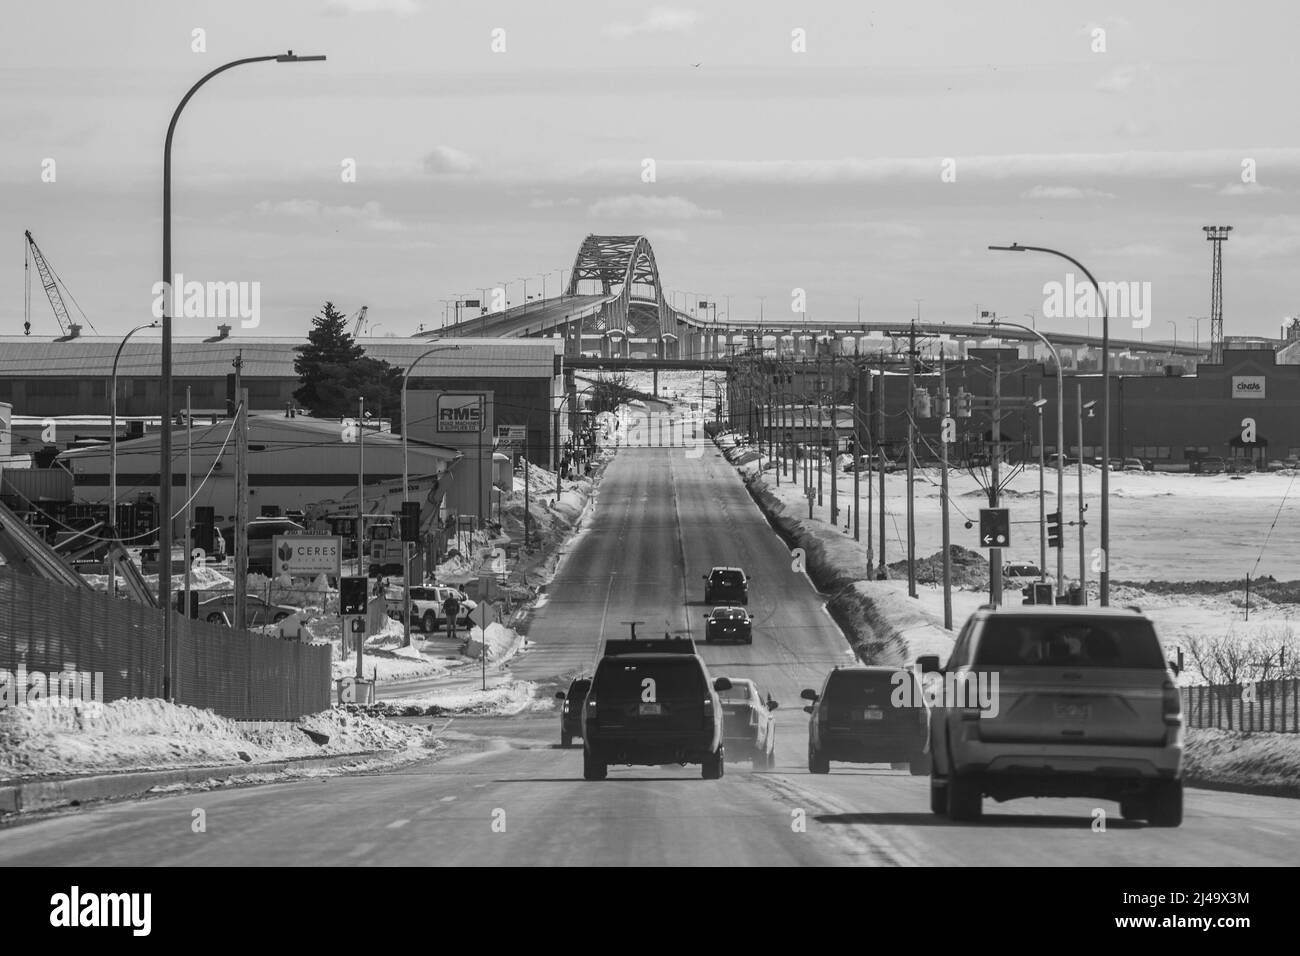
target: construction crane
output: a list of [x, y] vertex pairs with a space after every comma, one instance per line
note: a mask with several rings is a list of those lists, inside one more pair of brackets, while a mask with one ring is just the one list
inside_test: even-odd
[[[28, 247], [25, 265], [26, 285], [24, 335], [31, 335], [30, 309], [30, 269], [34, 261], [42, 285], [53, 310], [63, 336], [72, 336], [81, 327], [72, 322], [59, 287], [63, 283], [53, 271], [29, 230], [24, 232]], [[78, 311], [85, 317], [78, 304]]]
[[354, 314], [354, 322], [352, 332], [353, 339], [359, 337], [365, 325], [368, 306], [364, 305]]

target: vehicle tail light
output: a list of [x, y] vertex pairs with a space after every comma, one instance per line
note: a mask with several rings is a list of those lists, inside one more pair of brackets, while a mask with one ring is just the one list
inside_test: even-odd
[[1181, 697], [1177, 688], [1172, 682], [1165, 681], [1162, 691], [1162, 710], [1164, 721], [1167, 725], [1178, 725], [1182, 724]]
[[589, 695], [585, 701], [587, 723], [593, 725], [597, 723], [598, 719], [597, 701], [594, 697]]
[[713, 700], [711, 697], [704, 700], [704, 715], [703, 722], [705, 726], [711, 726], [714, 721], [714, 713]]

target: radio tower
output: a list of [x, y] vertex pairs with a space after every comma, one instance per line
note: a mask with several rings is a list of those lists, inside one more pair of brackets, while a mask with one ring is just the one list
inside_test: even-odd
[[1222, 305], [1222, 275], [1221, 248], [1222, 242], [1228, 240], [1228, 233], [1232, 230], [1233, 226], [1206, 226], [1202, 229], [1207, 233], [1207, 240], [1213, 243], [1212, 285], [1211, 294], [1211, 347], [1210, 364], [1221, 364], [1224, 340]]

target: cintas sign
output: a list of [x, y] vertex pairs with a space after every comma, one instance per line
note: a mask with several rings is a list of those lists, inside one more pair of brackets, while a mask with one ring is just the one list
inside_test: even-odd
[[1231, 398], [1236, 399], [1264, 399], [1266, 395], [1266, 376], [1231, 376]]

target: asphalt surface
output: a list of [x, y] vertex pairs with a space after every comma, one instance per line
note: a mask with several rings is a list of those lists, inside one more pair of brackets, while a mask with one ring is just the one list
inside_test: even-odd
[[[171, 796], [81, 810], [0, 830], [0, 863], [103, 865], [809, 865], [1292, 865], [1300, 842], [1300, 819], [1294, 800], [1189, 790], [1183, 827], [1163, 830], [1119, 819], [1115, 804], [1080, 800], [985, 801], [985, 821], [963, 825], [929, 814], [927, 780], [881, 766], [833, 764], [829, 776], [805, 772], [807, 719], [798, 692], [818, 685], [829, 667], [850, 659], [846, 643], [805, 575], [791, 571], [791, 556], [752, 503], [731, 466], [708, 444], [693, 448], [623, 449], [608, 467], [591, 520], [570, 547], [528, 632], [534, 646], [514, 661], [512, 675], [540, 681], [566, 677], [590, 667], [601, 636], [625, 636], [628, 620], [640, 620], [638, 634], [687, 631], [703, 637], [702, 575], [714, 564], [741, 565], [753, 576], [750, 609], [756, 619], [753, 646], [701, 647], [713, 674], [752, 678], [779, 701], [776, 770], [752, 771], [747, 762], [729, 761], [722, 781], [703, 781], [698, 767], [612, 767], [606, 782], [581, 780], [581, 747], [560, 750], [557, 714], [418, 720], [438, 730], [454, 755], [383, 772]], [[193, 810], [205, 810], [207, 832], [192, 833]], [[1104, 832], [1094, 822], [1097, 807], [1106, 813]]]

